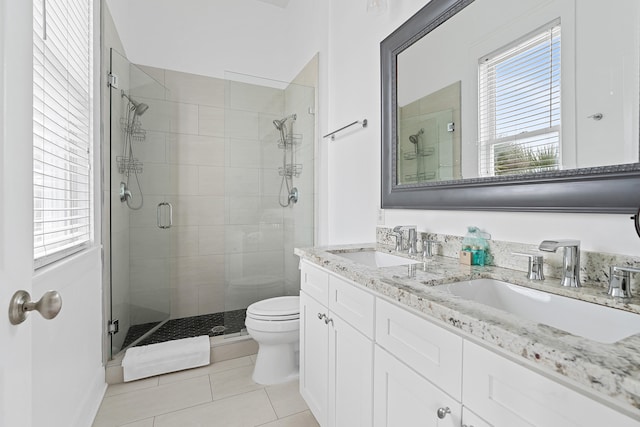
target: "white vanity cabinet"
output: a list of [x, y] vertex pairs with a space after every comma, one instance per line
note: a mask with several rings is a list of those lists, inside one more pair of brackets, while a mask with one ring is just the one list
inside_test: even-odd
[[373, 367], [373, 324], [374, 296], [354, 286], [341, 278], [303, 262], [302, 267], [300, 362], [300, 391], [321, 427], [370, 427], [372, 423]]
[[322, 320], [318, 318], [317, 313], [326, 313], [326, 306], [321, 305], [302, 290], [300, 294], [301, 309], [300, 314], [300, 392], [320, 426], [327, 426], [328, 376], [328, 342], [329, 338], [328, 329]]
[[462, 422], [461, 427], [494, 427], [485, 421], [480, 417], [471, 411], [466, 407], [462, 407]]
[[461, 422], [462, 348], [462, 338], [408, 311], [379, 298], [376, 303], [376, 336], [374, 395], [374, 427], [417, 426], [460, 426]]
[[464, 362], [463, 401], [465, 406], [472, 410], [493, 426], [535, 426], [564, 427], [605, 426], [625, 427], [638, 426], [638, 422], [608, 407], [569, 388], [474, 343], [464, 340]]
[[374, 427], [429, 427], [433, 426], [446, 427], [459, 427], [461, 423], [461, 407], [460, 403], [427, 380], [382, 348], [376, 345], [375, 349], [374, 388]]
[[531, 426], [548, 427], [595, 426], [638, 427], [639, 422], [610, 407], [529, 368], [526, 361], [521, 364], [499, 353], [476, 343], [374, 293], [370, 292], [332, 272], [303, 261], [301, 265], [300, 391], [321, 427], [411, 427], [416, 426], [463, 427], [498, 427]]

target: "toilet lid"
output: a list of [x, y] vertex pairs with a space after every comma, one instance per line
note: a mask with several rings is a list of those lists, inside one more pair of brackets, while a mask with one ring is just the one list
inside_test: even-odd
[[290, 320], [299, 318], [300, 309], [299, 296], [286, 296], [267, 299], [251, 304], [247, 309], [247, 316], [257, 319], [264, 320]]

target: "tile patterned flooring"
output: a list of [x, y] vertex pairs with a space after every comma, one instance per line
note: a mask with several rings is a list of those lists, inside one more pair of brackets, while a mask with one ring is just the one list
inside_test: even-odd
[[297, 381], [271, 386], [264, 386], [254, 383], [251, 379], [255, 359], [255, 355], [215, 363], [207, 366], [121, 384], [109, 386], [92, 427], [258, 427], [319, 427], [299, 393]]
[[[147, 337], [136, 344], [136, 346], [141, 346], [185, 338], [203, 335], [216, 336], [224, 334], [232, 334], [241, 332], [245, 327], [246, 308], [237, 310], [173, 319], [169, 320], [157, 330]], [[131, 326], [127, 332], [122, 348], [125, 348], [148, 331], [158, 324], [158, 322]], [[211, 328], [223, 325], [225, 331], [215, 332]]]

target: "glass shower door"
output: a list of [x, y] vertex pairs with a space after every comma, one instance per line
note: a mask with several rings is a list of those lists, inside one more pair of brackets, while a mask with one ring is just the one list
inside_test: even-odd
[[237, 336], [238, 327], [243, 328], [246, 308], [254, 302], [279, 296], [299, 294], [300, 282], [297, 257], [293, 252], [294, 248], [312, 246], [314, 239], [314, 185], [315, 87], [292, 83], [287, 84], [267, 79], [227, 72], [225, 76], [225, 185], [225, 319], [226, 337]]
[[166, 262], [172, 250], [172, 206], [167, 200], [167, 187], [170, 177], [163, 164], [165, 153], [165, 135], [161, 126], [166, 120], [166, 107], [163, 102], [166, 96], [165, 87], [138, 67], [130, 63], [123, 55], [112, 49], [110, 67], [111, 78], [110, 95], [110, 274], [111, 281], [110, 303], [110, 318], [111, 358], [125, 348], [169, 318], [171, 305], [170, 294], [171, 262]]

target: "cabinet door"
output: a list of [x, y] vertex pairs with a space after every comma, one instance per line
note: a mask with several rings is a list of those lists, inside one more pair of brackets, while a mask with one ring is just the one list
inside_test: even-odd
[[328, 328], [323, 319], [319, 319], [318, 314], [329, 314], [327, 309], [304, 292], [300, 292], [300, 392], [320, 426], [326, 426], [328, 373]]
[[[461, 404], [381, 348], [375, 345], [374, 386], [374, 427], [428, 427], [432, 426], [445, 427], [459, 427], [461, 423]], [[439, 408], [445, 411], [449, 409], [441, 419], [438, 415]]]
[[328, 427], [370, 427], [372, 423], [373, 377], [373, 342], [358, 331], [344, 320], [332, 313], [329, 328], [329, 414]]
[[494, 427], [531, 426], [555, 426], [570, 427], [595, 426], [638, 427], [638, 422], [612, 409], [550, 379], [473, 343], [464, 341], [464, 356], [463, 403]]
[[462, 427], [493, 427], [485, 421], [467, 408], [463, 406], [462, 411]]

